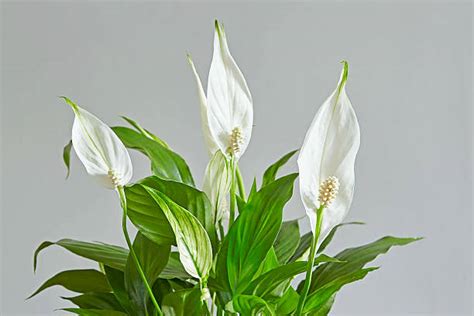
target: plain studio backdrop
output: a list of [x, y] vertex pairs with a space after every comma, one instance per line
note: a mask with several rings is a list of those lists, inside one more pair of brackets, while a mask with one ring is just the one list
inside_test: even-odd
[[[396, 248], [370, 265], [382, 267], [362, 281], [347, 286], [338, 294], [332, 315], [472, 315], [472, 168], [471, 164], [472, 110], [472, 4], [468, 2], [446, 3], [415, 2], [383, 3], [369, 2], [349, 3], [203, 3], [105, 2], [10, 2], [2, 4], [2, 148], [2, 227], [1, 315], [51, 315], [55, 309], [69, 305], [58, 296], [72, 294], [60, 288], [53, 288], [28, 301], [26, 297], [50, 276], [64, 269], [94, 267], [94, 263], [53, 247], [40, 254], [38, 272], [33, 275], [32, 254], [41, 241], [68, 238], [125, 245], [120, 229], [121, 211], [115, 192], [100, 188], [87, 174], [74, 153], [70, 178], [65, 180], [66, 171], [62, 162], [62, 147], [70, 138], [73, 113], [57, 96], [66, 95], [111, 125], [124, 124], [119, 115], [128, 115], [164, 139], [187, 160], [199, 185], [208, 159], [201, 132], [196, 86], [185, 53], [190, 52], [205, 84], [212, 54], [214, 18], [222, 20], [225, 25], [231, 51], [247, 80], [254, 99], [255, 121], [251, 143], [240, 164], [247, 185], [271, 163], [285, 153], [300, 146], [315, 112], [336, 85], [344, 58], [350, 66], [347, 90], [359, 118], [362, 139], [356, 167], [356, 192], [348, 220], [362, 220], [368, 225], [343, 228], [337, 235], [329, 253], [370, 242], [384, 235], [425, 236], [426, 240], [401, 248]], [[304, 217], [304, 210], [297, 191], [284, 212], [287, 219]], [[149, 174], [149, 165], [142, 156], [133, 152], [134, 181]], [[294, 158], [283, 172], [297, 170]], [[308, 230], [307, 221], [302, 219], [302, 230]]]

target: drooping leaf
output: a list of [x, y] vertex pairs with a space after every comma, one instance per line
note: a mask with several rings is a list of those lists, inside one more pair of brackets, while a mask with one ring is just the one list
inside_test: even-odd
[[107, 310], [120, 311], [124, 312], [123, 308], [112, 293], [96, 293], [90, 292], [92, 293], [87, 293], [72, 297], [61, 297], [67, 300], [78, 306], [79, 308], [86, 309], [92, 309]]
[[186, 271], [183, 266], [179, 258], [179, 253], [177, 252], [171, 252], [167, 264], [160, 274], [159, 277], [163, 279], [172, 279], [176, 278], [179, 279], [184, 280], [192, 278]]
[[125, 288], [125, 273], [119, 270], [106, 266], [104, 266], [105, 275], [109, 284], [112, 289], [112, 293], [123, 308], [123, 309], [127, 311], [131, 311], [131, 303], [127, 292]]
[[283, 222], [274, 244], [275, 252], [280, 263], [283, 264], [287, 263], [288, 261], [293, 255], [298, 247], [300, 241], [299, 228], [298, 220], [293, 220], [291, 221]]
[[148, 238], [157, 244], [164, 245], [175, 244], [175, 240], [173, 231], [170, 226], [166, 217], [160, 207], [146, 189], [141, 184], [133, 184], [135, 185], [125, 187], [125, 191], [127, 202], [128, 216], [134, 225]]
[[205, 193], [196, 189], [196, 188], [190, 186], [179, 182], [161, 179], [155, 176], [151, 176], [141, 180], [139, 183], [152, 188], [163, 193], [171, 200], [187, 210], [196, 217], [208, 233], [211, 242], [215, 247], [217, 244], [217, 234], [214, 222], [214, 215], [211, 204]]
[[293, 255], [290, 259], [289, 262], [293, 262], [301, 260], [307, 260], [308, 253], [310, 248], [313, 235], [310, 231], [302, 236], [301, 237], [297, 248]]
[[303, 313], [307, 313], [320, 310], [321, 308], [324, 311], [325, 306], [333, 297], [336, 292], [340, 290], [341, 287], [349, 283], [354, 282], [363, 278], [370, 272], [379, 269], [376, 267], [371, 268], [361, 269], [355, 271], [335, 278], [331, 281], [318, 288], [318, 289], [310, 294], [307, 298], [303, 309]]
[[45, 282], [31, 295], [27, 298], [32, 298], [44, 290], [53, 286], [59, 285], [71, 291], [80, 293], [95, 292], [110, 292], [111, 289], [106, 279], [104, 274], [96, 270], [90, 269], [86, 269], [82, 270], [69, 270], [61, 272], [57, 274]]
[[135, 121], [125, 116], [121, 116], [122, 118], [139, 132], [143, 135], [157, 142], [164, 147], [169, 149], [170, 148], [167, 143], [162, 140], [158, 137], [152, 133], [145, 129], [141, 126]]
[[34, 254], [34, 271], [36, 271], [38, 254], [44, 249], [52, 245], [57, 245], [79, 256], [104, 264], [122, 271], [124, 271], [128, 254], [128, 250], [119, 246], [97, 243], [86, 242], [69, 239], [62, 239], [56, 242], [45, 241], [37, 248]]
[[348, 222], [346, 223], [342, 223], [335, 226], [329, 233], [326, 237], [321, 243], [318, 248], [317, 253], [320, 253], [326, 249], [326, 248], [332, 240], [335, 234], [338, 229], [339, 228], [346, 225], [363, 225], [366, 223], [360, 222]]
[[358, 271], [368, 263], [375, 259], [379, 255], [385, 253], [393, 246], [403, 246], [418, 240], [420, 238], [402, 238], [387, 236], [376, 241], [359, 247], [346, 249], [334, 257], [347, 263], [342, 264], [336, 263], [327, 263], [320, 266], [315, 271], [310, 288], [310, 293], [314, 291], [335, 279], [348, 274]]
[[129, 128], [123, 127], [112, 127], [113, 130], [125, 145], [126, 147], [138, 150], [147, 156], [151, 160], [153, 174], [161, 178], [185, 183], [194, 187], [194, 182], [189, 168], [184, 159], [176, 153], [156, 141], [145, 136]]
[[178, 249], [180, 255], [180, 259], [186, 271], [194, 277], [201, 279], [206, 279], [211, 268], [212, 264], [212, 247], [208, 236], [205, 230], [194, 215], [174, 202], [162, 193], [147, 186], [143, 186], [149, 193], [160, 207], [167, 218], [174, 232]]
[[207, 308], [203, 303], [201, 299], [201, 292], [199, 288], [193, 288], [174, 292], [167, 295], [163, 298], [162, 308], [163, 312], [166, 316], [176, 316], [205, 315], [209, 315]]
[[262, 181], [262, 187], [269, 184], [274, 181], [275, 181], [278, 170], [285, 164], [289, 161], [288, 160], [299, 150], [294, 150], [286, 154], [281, 158], [270, 166], [268, 167], [264, 173]]
[[70, 157], [72, 146], [72, 140], [71, 140], [64, 146], [63, 153], [63, 160], [66, 167], [67, 168], [66, 179], [69, 177], [70, 173]]
[[127, 314], [119, 311], [109, 310], [92, 309], [72, 308], [66, 308], [62, 309], [62, 310], [73, 313], [77, 315], [84, 316], [127, 316]]
[[233, 313], [238, 313], [241, 315], [246, 315], [250, 316], [263, 315], [270, 316], [276, 315], [273, 307], [269, 304], [263, 299], [257, 296], [249, 295], [243, 295], [239, 294], [234, 297], [231, 302], [226, 305], [226, 310]]
[[230, 229], [227, 238], [227, 240], [223, 247], [227, 247], [226, 253], [221, 252], [220, 256], [225, 256], [226, 260], [226, 266], [230, 287], [235, 294], [241, 293], [253, 278], [255, 277], [261, 263], [265, 258], [275, 240], [281, 225], [283, 207], [290, 198], [292, 194], [294, 180], [298, 177], [295, 173], [281, 178], [267, 186], [263, 188], [253, 196]]
[[[142, 234], [138, 232], [134, 241], [133, 246], [143, 271], [147, 280], [148, 284], [152, 285], [158, 277], [166, 264], [167, 263], [170, 251], [170, 245], [159, 245], [151, 241]], [[148, 293], [135, 264], [132, 257], [129, 256], [125, 272], [125, 288], [130, 298], [133, 310], [142, 315], [147, 315], [147, 307]]]

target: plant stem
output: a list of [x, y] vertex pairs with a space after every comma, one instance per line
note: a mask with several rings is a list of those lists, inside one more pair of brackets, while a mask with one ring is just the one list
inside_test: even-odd
[[246, 201], [246, 194], [244, 185], [242, 176], [240, 170], [239, 166], [236, 163], [236, 176], [239, 192], [240, 197], [245, 201]]
[[318, 240], [320, 235], [322, 219], [324, 205], [322, 205], [316, 210], [317, 220], [316, 227], [311, 244], [310, 255], [308, 259], [308, 263], [307, 268], [305, 281], [303, 289], [299, 299], [297, 308], [295, 316], [300, 316], [303, 310], [305, 301], [308, 294], [311, 283], [314, 263]]
[[146, 288], [154, 306], [156, 311], [160, 316], [163, 315], [158, 303], [148, 282], [141, 266], [138, 258], [134, 250], [133, 245], [130, 240], [127, 228], [127, 203], [124, 190], [122, 186], [117, 186], [117, 190], [119, 194], [121, 205], [123, 210], [122, 225], [122, 230], [132, 257], [138, 272]]
[[236, 200], [236, 163], [235, 158], [236, 157], [232, 156], [231, 161], [231, 166], [232, 178], [230, 192], [230, 205], [229, 226], [229, 230], [232, 225], [234, 221], [235, 216]]

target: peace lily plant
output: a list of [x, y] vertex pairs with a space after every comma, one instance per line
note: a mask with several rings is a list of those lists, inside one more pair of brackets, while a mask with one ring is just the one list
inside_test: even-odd
[[[202, 128], [210, 159], [204, 177], [202, 189], [198, 189], [186, 161], [164, 141], [129, 118], [124, 118], [133, 128], [120, 126], [110, 128], [98, 118], [65, 97], [75, 116], [72, 131], [72, 139], [64, 149], [63, 158], [69, 170], [72, 147], [88, 173], [106, 187], [116, 191], [122, 208], [122, 230], [127, 247], [65, 239], [43, 242], [34, 253], [34, 267], [36, 271], [38, 253], [52, 245], [57, 245], [77, 255], [98, 263], [98, 269], [64, 270], [43, 283], [30, 297], [35, 296], [47, 288], [58, 285], [80, 294], [62, 298], [77, 306], [63, 310], [81, 315], [328, 315], [338, 291], [345, 285], [361, 279], [378, 267], [364, 267], [393, 246], [405, 245], [419, 239], [387, 236], [368, 244], [347, 249], [332, 256], [323, 253], [341, 226], [360, 222], [343, 223], [352, 202], [355, 181], [354, 166], [360, 140], [358, 121], [345, 89], [348, 77], [348, 64], [344, 60], [340, 79], [335, 89], [318, 110], [308, 130], [297, 159], [299, 172], [277, 178], [278, 171], [298, 151], [291, 151], [273, 164], [264, 172], [260, 186], [255, 179], [247, 197], [238, 164], [251, 140], [253, 120], [253, 101], [245, 79], [230, 52], [222, 24], [215, 22], [214, 51], [205, 92], [194, 63], [188, 54], [188, 60], [196, 82], [201, 114]], [[283, 208], [292, 196], [294, 183], [298, 175], [302, 203], [309, 219], [311, 231], [300, 235], [299, 220], [283, 221]], [[127, 148], [137, 150], [150, 159], [152, 175], [131, 184], [132, 164]], [[132, 243], [127, 227], [129, 219], [138, 231]], [[305, 278], [297, 281], [299, 275]]]

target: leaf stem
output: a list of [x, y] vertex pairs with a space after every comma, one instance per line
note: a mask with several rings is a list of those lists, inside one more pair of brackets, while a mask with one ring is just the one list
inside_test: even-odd
[[235, 156], [232, 156], [231, 161], [231, 166], [232, 178], [230, 192], [230, 204], [229, 225], [229, 230], [232, 225], [234, 221], [235, 216], [236, 198], [236, 168], [237, 162], [236, 164]]
[[142, 269], [138, 258], [135, 252], [128, 233], [127, 226], [127, 203], [123, 186], [118, 186], [117, 189], [119, 195], [122, 208], [123, 209], [122, 226], [123, 233], [127, 243], [131, 255], [133, 259], [138, 272], [146, 288], [158, 315], [162, 316], [163, 314], [156, 299], [150, 286]]
[[310, 253], [308, 260], [306, 275], [304, 286], [298, 302], [297, 310], [295, 315], [300, 316], [303, 310], [305, 301], [308, 294], [311, 283], [314, 263], [318, 240], [320, 235], [324, 205], [324, 204], [318, 208], [316, 212], [317, 220], [315, 232], [313, 236]]
[[246, 195], [245, 188], [239, 166], [236, 163], [236, 176], [238, 187], [240, 197], [245, 201], [246, 201]]

